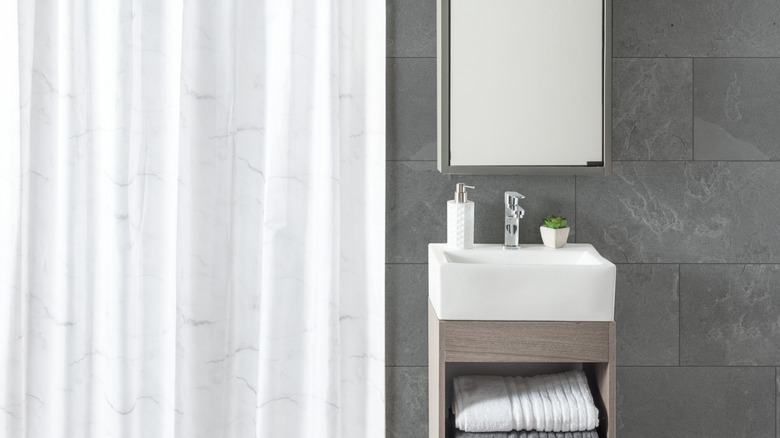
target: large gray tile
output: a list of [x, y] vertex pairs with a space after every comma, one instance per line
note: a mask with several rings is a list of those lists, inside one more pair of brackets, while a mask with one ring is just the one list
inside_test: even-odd
[[387, 438], [426, 438], [428, 434], [428, 390], [427, 367], [387, 367], [386, 372], [387, 385], [386, 408], [386, 420]]
[[572, 230], [568, 241], [574, 242], [576, 223], [574, 216], [574, 177], [532, 176], [503, 176], [443, 175], [437, 171], [435, 162], [388, 162], [387, 166], [386, 259], [388, 263], [427, 263], [427, 244], [446, 241], [446, 203], [453, 198], [456, 182], [466, 182], [476, 187], [468, 197], [475, 202], [475, 243], [503, 243], [503, 192], [509, 190], [515, 190], [527, 196], [523, 204], [526, 214], [521, 224], [521, 243], [541, 243], [539, 227], [547, 214], [561, 215], [569, 218]]
[[386, 136], [387, 158], [391, 160], [436, 160], [437, 121], [436, 91], [436, 60], [425, 58], [397, 58], [387, 60], [386, 117]]
[[605, 257], [617, 263], [693, 263], [697, 262], [768, 263], [780, 262], [780, 229], [774, 220], [780, 213], [780, 163], [734, 162], [615, 162], [611, 177], [577, 177], [577, 241], [593, 243]]
[[428, 287], [427, 264], [405, 264], [403, 265], [387, 265], [386, 270], [386, 355], [387, 365], [416, 366], [427, 366], [427, 331]]
[[726, 368], [630, 367], [617, 369], [617, 436], [634, 438], [649, 437], [677, 438], [690, 437], [768, 438], [775, 436], [774, 388], [772, 383], [775, 377], [773, 368]]
[[387, 57], [436, 57], [436, 0], [387, 0], [386, 7]]
[[617, 341], [617, 365], [679, 365], [679, 324], [678, 265], [617, 265], [615, 316]]
[[681, 299], [681, 361], [687, 365], [780, 365], [780, 265], [682, 265], [680, 291]]
[[692, 63], [690, 59], [673, 58], [669, 59], [613, 59], [613, 110], [613, 129], [612, 155], [614, 160], [684, 160], [692, 158]]
[[775, 0], [697, 0], [679, 1], [615, 0], [613, 4], [613, 33], [614, 55], [620, 57], [654, 57], [675, 56], [679, 57], [780, 56], [780, 3]]
[[695, 64], [695, 87], [694, 140], [695, 160], [755, 160], [780, 159], [780, 76], [780, 59], [696, 59]]

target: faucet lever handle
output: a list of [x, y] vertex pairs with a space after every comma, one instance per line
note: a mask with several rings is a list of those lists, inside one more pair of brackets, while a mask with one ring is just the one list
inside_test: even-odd
[[525, 198], [525, 196], [517, 192], [513, 191], [505, 191], [505, 205], [511, 208], [518, 206], [520, 200]]

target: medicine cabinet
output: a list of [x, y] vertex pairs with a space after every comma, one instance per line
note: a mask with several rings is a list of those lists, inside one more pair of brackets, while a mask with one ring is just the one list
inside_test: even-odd
[[437, 0], [438, 147], [438, 169], [445, 174], [514, 174], [591, 175], [610, 173], [611, 164], [611, 0]]

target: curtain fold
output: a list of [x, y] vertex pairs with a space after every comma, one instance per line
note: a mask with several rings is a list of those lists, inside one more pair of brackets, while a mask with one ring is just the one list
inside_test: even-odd
[[0, 86], [0, 212], [0, 435], [12, 437], [269, 437], [282, 436], [375, 437], [384, 435], [384, 162], [385, 4], [381, 0], [53, 1], [5, 2], [0, 12], [3, 58], [10, 67]]

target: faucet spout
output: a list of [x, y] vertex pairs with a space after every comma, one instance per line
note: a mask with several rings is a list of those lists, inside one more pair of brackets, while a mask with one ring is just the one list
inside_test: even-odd
[[519, 204], [520, 200], [526, 198], [518, 192], [508, 191], [505, 194], [505, 207], [504, 240], [504, 249], [519, 249], [519, 231], [520, 219], [524, 217], [525, 211]]

